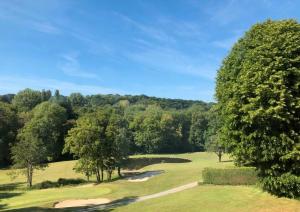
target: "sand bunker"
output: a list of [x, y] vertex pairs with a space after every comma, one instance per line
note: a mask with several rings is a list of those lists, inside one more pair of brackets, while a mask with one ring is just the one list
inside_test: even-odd
[[138, 174], [134, 176], [129, 177], [126, 179], [130, 182], [141, 182], [149, 180], [151, 178], [164, 172], [165, 171], [158, 170], [160, 171], [149, 171], [139, 174]]
[[93, 206], [93, 205], [106, 204], [110, 202], [110, 200], [105, 198], [99, 198], [95, 199], [81, 199], [65, 200], [56, 204], [55, 204], [54, 208], [59, 208], [76, 207]]

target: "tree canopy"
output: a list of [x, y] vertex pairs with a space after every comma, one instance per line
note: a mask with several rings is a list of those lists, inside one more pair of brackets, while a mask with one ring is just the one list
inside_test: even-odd
[[238, 164], [250, 164], [257, 167], [263, 179], [264, 188], [276, 194], [293, 197], [300, 195], [300, 168], [299, 164], [300, 152], [300, 41], [300, 24], [293, 20], [273, 21], [269, 20], [262, 23], [254, 25], [234, 46], [224, 61], [218, 73], [216, 91], [216, 95], [224, 124], [222, 130], [222, 136]]

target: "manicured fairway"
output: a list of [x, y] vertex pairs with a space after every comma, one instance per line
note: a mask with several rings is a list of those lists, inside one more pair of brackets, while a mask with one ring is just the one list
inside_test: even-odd
[[[183, 158], [191, 160], [191, 162], [185, 163], [162, 163], [150, 165], [141, 169], [141, 171], [160, 170], [164, 171], [163, 173], [143, 182], [130, 182], [126, 179], [116, 180], [110, 183], [103, 183], [99, 185], [91, 187], [79, 186], [69, 186], [58, 188], [35, 190], [28, 191], [24, 185], [25, 177], [19, 177], [12, 182], [7, 174], [9, 170], [0, 170], [0, 210], [20, 209], [29, 211], [35, 209], [51, 208], [55, 202], [67, 199], [90, 198], [101, 197], [113, 200], [132, 198], [156, 193], [196, 181], [201, 181], [201, 171], [206, 167], [228, 167], [233, 166], [233, 162], [217, 162], [217, 158], [214, 154], [208, 153], [193, 153], [191, 154], [161, 155], [142, 155], [134, 156], [134, 158], [147, 157], [162, 157]], [[198, 187], [150, 200], [123, 206], [116, 208], [117, 211], [197, 211], [238, 211], [268, 210], [273, 211], [276, 209], [286, 211], [300, 211], [300, 201], [281, 198], [281, 199], [276, 198], [266, 193], [262, 192], [258, 188], [242, 186], [217, 186], [199, 185]], [[66, 161], [64, 162], [53, 163], [43, 171], [37, 171], [34, 176], [34, 183], [38, 183], [47, 180], [55, 181], [59, 178], [84, 178], [84, 176], [73, 171], [73, 166], [76, 161]], [[224, 161], [229, 161], [229, 157], [225, 156]]]

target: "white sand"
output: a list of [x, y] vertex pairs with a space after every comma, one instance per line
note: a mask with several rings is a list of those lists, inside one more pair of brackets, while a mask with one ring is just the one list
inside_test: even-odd
[[109, 203], [110, 201], [109, 199], [103, 198], [99, 198], [95, 199], [81, 199], [65, 200], [58, 203], [53, 207], [57, 208], [60, 208], [75, 207], [91, 206], [96, 205]]
[[140, 174], [134, 175], [136, 176], [129, 177], [126, 179], [130, 182], [143, 182], [148, 180], [153, 177], [162, 173], [164, 172], [162, 171], [147, 171], [147, 172]]

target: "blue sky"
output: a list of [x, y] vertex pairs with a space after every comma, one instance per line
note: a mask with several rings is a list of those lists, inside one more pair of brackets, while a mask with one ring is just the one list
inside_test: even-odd
[[295, 18], [299, 21], [300, 15], [300, 1], [272, 1], [264, 0], [250, 1], [232, 0], [228, 1], [163, 0], [26, 0], [0, 0], [0, 93], [14, 93], [27, 87], [35, 89], [60, 89], [63, 94], [67, 95], [73, 92], [81, 92], [85, 94], [109, 93], [130, 94], [142, 94], [161, 97], [191, 99], [210, 101], [214, 100], [215, 77], [223, 59], [228, 53], [234, 42], [252, 25], [270, 18], [275, 19]]

